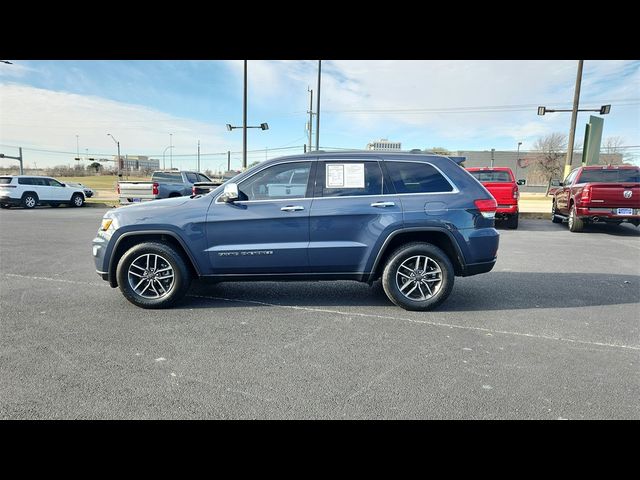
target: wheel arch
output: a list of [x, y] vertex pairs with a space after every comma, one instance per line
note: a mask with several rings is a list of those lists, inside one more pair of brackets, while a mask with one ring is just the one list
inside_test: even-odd
[[455, 276], [461, 276], [464, 272], [465, 266], [464, 257], [458, 244], [452, 234], [445, 229], [431, 228], [410, 228], [397, 231], [390, 234], [385, 241], [379, 251], [372, 267], [371, 272], [367, 281], [370, 283], [381, 277], [382, 272], [388, 258], [396, 249], [405, 244], [417, 242], [429, 243], [438, 247], [446, 253], [454, 267]]
[[155, 241], [161, 243], [168, 244], [175, 248], [178, 253], [182, 255], [191, 274], [199, 278], [200, 271], [193, 257], [181, 238], [175, 232], [160, 230], [152, 231], [139, 231], [127, 232], [121, 235], [117, 240], [110, 257], [108, 273], [110, 286], [114, 288], [118, 286], [116, 275], [117, 266], [124, 253], [132, 247], [140, 243], [151, 242]]

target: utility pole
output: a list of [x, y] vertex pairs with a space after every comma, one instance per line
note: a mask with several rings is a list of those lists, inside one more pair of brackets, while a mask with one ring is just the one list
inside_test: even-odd
[[308, 125], [309, 137], [309, 146], [313, 145], [312, 144], [312, 134], [313, 112], [313, 90], [308, 87], [308, 91], [310, 94], [310, 105], [308, 113], [309, 113], [309, 121]]
[[23, 164], [22, 148], [20, 147], [19, 147], [19, 153], [18, 157], [10, 156], [3, 154], [0, 153], [0, 158], [5, 158], [18, 160], [20, 165], [19, 169], [20, 175], [24, 175]]
[[172, 169], [172, 148], [173, 150], [172, 141], [172, 135], [170, 132], [170, 169]]
[[320, 98], [321, 76], [321, 60], [319, 60], [318, 67], [318, 81], [317, 86], [318, 96], [317, 100], [316, 119], [316, 151], [319, 150], [320, 115]]
[[491, 150], [491, 168], [495, 167], [494, 166], [494, 156], [495, 150], [493, 147]]
[[571, 120], [571, 124], [568, 143], [564, 174], [563, 178], [566, 178], [571, 169], [576, 126], [580, 92], [583, 64], [584, 60], [579, 60], [575, 87], [573, 107]]
[[243, 104], [243, 155], [242, 170], [244, 171], [247, 166], [247, 60], [244, 60], [244, 81]]
[[200, 142], [198, 139], [198, 146], [197, 163], [197, 171], [200, 172]]
[[230, 151], [226, 152], [228, 153], [227, 166], [227, 172], [230, 171]]

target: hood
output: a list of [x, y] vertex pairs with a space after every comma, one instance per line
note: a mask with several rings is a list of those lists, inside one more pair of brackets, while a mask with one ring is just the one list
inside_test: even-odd
[[125, 208], [127, 212], [133, 211], [154, 210], [166, 208], [175, 207], [181, 205], [190, 201], [192, 199], [188, 196], [184, 196], [180, 197], [176, 197], [172, 198], [155, 200], [147, 202], [143, 202], [138, 204], [130, 204], [121, 206], [118, 210], [125, 210]]

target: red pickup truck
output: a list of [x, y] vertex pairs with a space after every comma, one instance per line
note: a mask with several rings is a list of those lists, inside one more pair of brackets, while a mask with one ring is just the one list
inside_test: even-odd
[[609, 165], [603, 166], [599, 165], [575, 168], [570, 173], [554, 194], [552, 208], [552, 221], [557, 224], [567, 220], [570, 232], [578, 232], [582, 231], [586, 223], [596, 223], [603, 222], [617, 224], [625, 222], [631, 223], [637, 227], [640, 223], [640, 167], [628, 165], [613, 166]]
[[517, 229], [518, 225], [519, 213], [518, 201], [519, 197], [519, 188], [511, 169], [506, 167], [471, 167], [466, 169], [472, 175], [491, 193], [497, 202], [496, 219], [505, 219], [507, 228]]

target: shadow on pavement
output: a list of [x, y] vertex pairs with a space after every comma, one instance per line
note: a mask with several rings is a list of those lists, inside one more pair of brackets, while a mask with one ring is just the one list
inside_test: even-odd
[[542, 220], [527, 219], [519, 221], [518, 229], [514, 230], [508, 229], [504, 224], [496, 223], [496, 228], [500, 233], [507, 232], [532, 231], [563, 232], [573, 235], [587, 235], [597, 233], [607, 235], [617, 236], [640, 237], [640, 228], [636, 227], [631, 224], [611, 225], [605, 224], [591, 224], [585, 225], [584, 231], [579, 233], [573, 233], [569, 232], [567, 224], [563, 223], [554, 224], [551, 220]]
[[[640, 276], [596, 273], [491, 272], [484, 275], [466, 278], [457, 278], [451, 296], [436, 310], [443, 312], [486, 310], [508, 310], [546, 308], [572, 308], [589, 306], [638, 303], [640, 296]], [[329, 282], [231, 282], [211, 285], [204, 282], [194, 282], [187, 297], [176, 309], [228, 307], [270, 307], [256, 302], [271, 304], [318, 307], [322, 308], [351, 306], [362, 307], [386, 307], [394, 305], [387, 299], [379, 281], [371, 287], [362, 283], [346, 281]], [[238, 300], [232, 301], [198, 298], [193, 295]], [[404, 311], [398, 307], [398, 314]]]

